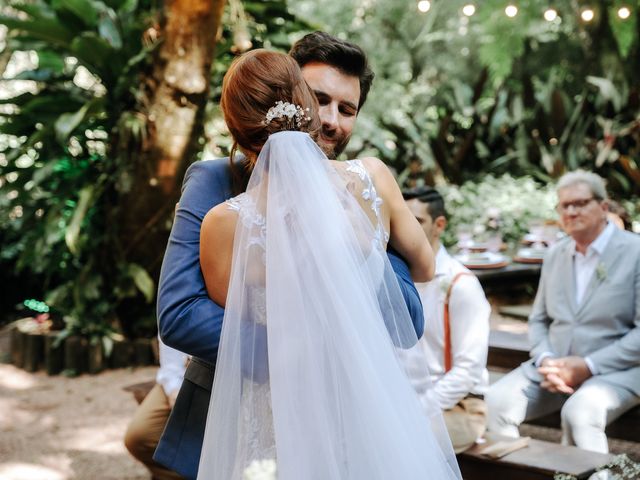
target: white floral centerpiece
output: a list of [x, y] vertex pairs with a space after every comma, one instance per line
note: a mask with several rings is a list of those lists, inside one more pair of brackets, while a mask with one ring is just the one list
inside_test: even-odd
[[249, 466], [243, 471], [243, 480], [276, 480], [277, 476], [276, 461], [273, 459], [264, 459], [262, 460], [253, 460]]

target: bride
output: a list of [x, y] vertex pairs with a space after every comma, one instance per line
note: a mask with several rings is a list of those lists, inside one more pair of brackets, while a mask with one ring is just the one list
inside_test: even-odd
[[314, 142], [320, 126], [316, 97], [304, 81], [296, 61], [284, 54], [256, 49], [235, 60], [224, 78], [221, 105], [228, 128], [253, 169], [246, 192], [212, 209], [203, 220], [200, 245], [201, 265], [209, 296], [226, 309], [198, 477], [209, 480], [238, 480], [256, 465], [276, 465], [278, 480], [331, 480], [452, 479], [461, 477], [436, 403], [421, 405], [405, 374], [402, 358], [418, 341], [385, 251], [388, 243], [408, 261], [414, 281], [428, 281], [434, 273], [433, 254], [420, 226], [406, 207], [393, 176], [382, 162], [373, 158], [343, 162], [329, 161]]

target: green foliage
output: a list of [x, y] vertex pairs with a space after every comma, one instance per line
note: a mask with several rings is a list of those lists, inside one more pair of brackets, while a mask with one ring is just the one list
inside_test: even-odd
[[[133, 170], [140, 164], [139, 153], [148, 140], [145, 111], [155, 55], [159, 16], [157, 2], [138, 0], [9, 0], [9, 6], [0, 8], [0, 23], [9, 28], [4, 53], [31, 57], [31, 66], [5, 81], [14, 94], [0, 101], [0, 257], [2, 283], [25, 275], [41, 285], [41, 290], [23, 294], [43, 297], [57, 319], [65, 319], [63, 337], [72, 334], [106, 342], [116, 334], [153, 335], [155, 331], [155, 280], [149, 266], [129, 261], [120, 233], [121, 200], [132, 188]], [[291, 42], [310, 27], [289, 13], [284, 0], [244, 2], [231, 0], [225, 13], [224, 28], [212, 69], [210, 124], [217, 125], [219, 117], [215, 104], [219, 96], [222, 76], [246, 38], [254, 45], [288, 50]], [[159, 241], [150, 257], [161, 259], [166, 243]], [[216, 136], [219, 155], [229, 143], [226, 136]], [[217, 132], [209, 128], [203, 141], [212, 143]]]
[[[150, 4], [143, 2], [108, 2], [81, 0], [42, 0], [35, 2], [11, 2], [0, 21], [9, 28], [6, 49], [15, 52], [33, 52], [33, 68], [19, 73], [8, 82], [25, 86], [25, 92], [6, 100], [0, 121], [2, 163], [0, 167], [0, 226], [4, 230], [2, 259], [21, 271], [27, 271], [42, 278], [47, 302], [66, 322], [68, 332], [92, 337], [105, 335], [117, 328], [115, 308], [128, 298], [136, 298], [137, 292], [116, 287], [119, 275], [138, 285], [149, 302], [153, 287], [140, 280], [141, 274], [114, 252], [115, 230], [109, 221], [113, 216], [113, 191], [122, 165], [110, 143], [117, 133], [125, 134], [119, 122], [120, 114], [136, 104], [137, 85], [152, 45], [144, 45], [141, 40], [148, 23]], [[134, 14], [138, 6], [143, 12]]]
[[461, 11], [465, 1], [432, 2], [429, 12], [418, 13], [416, 1], [373, 2], [365, 0], [341, 1], [339, 12], [326, 2], [298, 1], [296, 11], [322, 22], [327, 30], [360, 44], [368, 52], [377, 76], [368, 103], [360, 114], [348, 156], [377, 155], [396, 170], [403, 185], [433, 184], [446, 181], [459, 184], [486, 174], [530, 175], [543, 182], [579, 167], [595, 170], [607, 178], [612, 189], [623, 194], [640, 193], [640, 175], [636, 161], [640, 153], [640, 82], [636, 71], [640, 61], [640, 40], [637, 25], [638, 5], [631, 6], [632, 16], [623, 21], [615, 13], [624, 1], [604, 0], [592, 2], [597, 15], [589, 25], [580, 20], [580, 4], [566, 0], [553, 3], [560, 16], [550, 23], [542, 17], [550, 3], [541, 1], [517, 2], [518, 14], [512, 19], [504, 15], [505, 2], [498, 0], [476, 2], [476, 14], [467, 18]]
[[456, 230], [461, 225], [470, 225], [477, 238], [481, 238], [484, 233], [490, 230], [499, 230], [505, 242], [513, 246], [517, 244], [529, 230], [530, 224], [533, 220], [547, 220], [554, 221], [558, 218], [555, 211], [556, 195], [553, 183], [542, 186], [531, 177], [515, 178], [506, 174], [499, 177], [488, 175], [477, 181], [468, 181], [460, 186], [451, 185], [439, 187], [444, 197], [447, 211], [453, 213], [449, 217], [449, 223], [442, 240], [445, 245], [450, 246], [456, 243]]

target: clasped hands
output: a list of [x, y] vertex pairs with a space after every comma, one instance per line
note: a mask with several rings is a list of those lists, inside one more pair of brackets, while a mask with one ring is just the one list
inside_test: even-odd
[[556, 358], [546, 357], [541, 363], [538, 371], [544, 378], [541, 383], [541, 387], [553, 393], [558, 393], [573, 394], [575, 390], [586, 380], [593, 375], [583, 357], [574, 356], [568, 356]]

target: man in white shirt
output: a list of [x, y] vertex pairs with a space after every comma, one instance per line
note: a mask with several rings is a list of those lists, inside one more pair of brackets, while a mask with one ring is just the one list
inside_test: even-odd
[[609, 452], [605, 426], [640, 402], [640, 236], [617, 229], [607, 218], [607, 197], [604, 181], [597, 175], [582, 170], [564, 174], [557, 184], [558, 206], [562, 225], [568, 237], [552, 247], [545, 257], [538, 289], [529, 322], [529, 336], [532, 358], [494, 384], [487, 393], [489, 431], [515, 437], [519, 435], [518, 427], [522, 422], [560, 410], [562, 421], [563, 443], [602, 453]]
[[152, 457], [162, 434], [182, 383], [188, 359], [187, 355], [166, 345], [159, 338], [159, 355], [160, 367], [156, 375], [156, 384], [147, 395], [136, 411], [127, 429], [124, 440], [125, 445], [131, 454], [148, 468], [152, 475], [152, 480], [177, 480], [183, 477], [155, 462]]
[[[421, 187], [403, 192], [406, 203], [423, 228], [436, 255], [436, 269], [434, 279], [429, 283], [415, 284], [424, 308], [425, 332], [418, 344], [426, 356], [429, 378], [424, 377], [424, 366], [415, 364], [415, 359], [410, 360], [410, 374], [411, 380], [422, 401], [435, 400], [443, 411], [446, 425], [456, 453], [468, 449], [485, 431], [486, 406], [482, 398], [488, 385], [488, 374], [486, 367], [488, 347], [490, 307], [478, 279], [462, 264], [450, 256], [439, 240], [447, 225], [443, 197], [432, 187]], [[426, 393], [431, 383], [433, 387], [428, 399]]]

